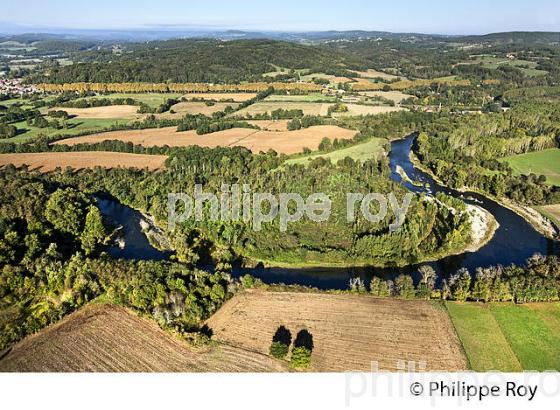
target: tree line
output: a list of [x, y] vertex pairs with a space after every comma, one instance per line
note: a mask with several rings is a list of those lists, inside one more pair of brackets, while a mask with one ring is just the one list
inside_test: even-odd
[[528, 260], [524, 266], [511, 265], [506, 267], [500, 266], [480, 267], [473, 273], [463, 268], [448, 277], [439, 279], [433, 267], [425, 264], [418, 269], [419, 281], [415, 283], [413, 277], [407, 274], [398, 275], [394, 280], [387, 280], [377, 276], [373, 277], [367, 289], [363, 280], [359, 278], [351, 279], [349, 285], [349, 290], [354, 293], [369, 293], [377, 297], [392, 297], [406, 299], [424, 299], [485, 302], [512, 302], [519, 303], [560, 301], [560, 258], [554, 255], [546, 256], [536, 254]]

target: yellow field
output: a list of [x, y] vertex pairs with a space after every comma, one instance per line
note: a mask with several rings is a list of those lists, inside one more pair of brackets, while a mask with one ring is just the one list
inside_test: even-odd
[[121, 307], [94, 304], [85, 307], [57, 324], [53, 325], [15, 345], [9, 354], [0, 360], [0, 371], [5, 372], [276, 372], [285, 370], [287, 366], [262, 354], [224, 345], [197, 349], [161, 330], [154, 322], [139, 317], [135, 314]]
[[49, 84], [45, 83], [37, 84], [38, 89], [46, 92], [87, 91], [106, 93], [203, 93], [210, 92], [214, 93], [233, 92], [237, 92], [242, 93], [246, 92], [255, 93], [265, 91], [270, 87], [280, 91], [285, 91], [296, 90], [309, 92], [322, 90], [322, 86], [316, 84], [304, 83], [284, 83], [278, 82], [268, 83], [264, 82], [233, 84], [182, 83], [95, 83], [75, 82], [77, 83], [53, 84]]
[[0, 154], [0, 166], [12, 164], [18, 167], [24, 165], [28, 165], [30, 169], [35, 169], [45, 172], [51, 171], [59, 167], [63, 169], [69, 167], [77, 170], [79, 169], [100, 167], [105, 168], [120, 168], [118, 167], [156, 170], [165, 168], [166, 156], [158, 155], [149, 155], [98, 151], [93, 152], [56, 152], [32, 153]]
[[287, 125], [290, 120], [251, 120], [246, 122], [250, 123], [249, 124], [257, 126], [263, 130], [276, 131], [288, 131]]
[[280, 131], [258, 130], [247, 128], [236, 128], [203, 135], [198, 135], [195, 130], [178, 133], [175, 127], [170, 127], [155, 129], [117, 131], [107, 132], [57, 141], [53, 144], [62, 145], [74, 145], [84, 143], [91, 144], [109, 140], [118, 140], [148, 147], [165, 145], [180, 147], [195, 145], [212, 148], [216, 147], [243, 146], [257, 153], [261, 151], [265, 152], [272, 149], [279, 153], [291, 154], [302, 152], [304, 148], [317, 149], [323, 138], [327, 137], [331, 139], [351, 139], [356, 135], [357, 131], [345, 129], [337, 126], [324, 125], [293, 131]]
[[207, 323], [217, 340], [264, 354], [268, 352], [276, 328], [283, 325], [290, 330], [293, 339], [300, 330], [307, 329], [313, 335], [312, 371], [338, 372], [354, 370], [369, 371], [373, 361], [379, 362], [379, 369], [398, 370], [402, 362], [424, 362], [428, 371], [459, 371], [467, 369], [467, 362], [448, 315], [443, 307], [428, 301], [410, 301], [391, 299], [378, 299], [368, 296], [301, 293], [281, 293], [258, 291], [253, 291], [239, 294], [225, 304]]

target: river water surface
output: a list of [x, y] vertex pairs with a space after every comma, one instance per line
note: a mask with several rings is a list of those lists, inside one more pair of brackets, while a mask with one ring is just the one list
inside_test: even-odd
[[[455, 273], [459, 268], [467, 268], [472, 274], [477, 267], [496, 265], [522, 264], [536, 252], [544, 255], [560, 254], [560, 244], [548, 239], [537, 231], [532, 226], [516, 213], [481, 195], [469, 192], [461, 193], [439, 185], [428, 175], [415, 167], [409, 159], [415, 136], [409, 137], [392, 142], [390, 156], [391, 178], [413, 192], [418, 193], [426, 192], [434, 194], [443, 192], [462, 199], [465, 203], [482, 207], [493, 214], [500, 226], [491, 240], [483, 247], [475, 252], [447, 257], [435, 262], [429, 263], [442, 277]], [[368, 282], [374, 274], [392, 278], [401, 273], [407, 273], [417, 278], [417, 265], [403, 268], [381, 269], [372, 267], [340, 268], [280, 268], [270, 267], [244, 268], [239, 266], [234, 268], [234, 276], [249, 273], [267, 283], [297, 284], [325, 289], [347, 289], [349, 280], [357, 275]], [[140, 227], [141, 214], [137, 211], [121, 204], [113, 198], [98, 198], [98, 204], [103, 215], [123, 226], [124, 249], [114, 245], [109, 250], [110, 255], [117, 258], [148, 260], [163, 260], [169, 258], [169, 253], [161, 252], [151, 246]], [[404, 180], [396, 170], [399, 165], [411, 180], [423, 182], [423, 186], [418, 186]]]

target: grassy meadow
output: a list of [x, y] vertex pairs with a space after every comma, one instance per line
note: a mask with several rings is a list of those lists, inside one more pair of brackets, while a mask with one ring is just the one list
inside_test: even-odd
[[527, 175], [531, 173], [538, 175], [545, 175], [547, 178], [547, 183], [558, 186], [560, 186], [560, 149], [554, 148], [541, 151], [524, 154], [516, 155], [504, 158], [501, 160], [508, 162], [516, 175], [522, 174]]
[[87, 100], [106, 99], [114, 99], [123, 98], [121, 99], [131, 98], [135, 100], [145, 104], [153, 108], [157, 108], [168, 99], [174, 98], [178, 99], [184, 94], [172, 93], [111, 93], [113, 94], [101, 95], [98, 97], [90, 97], [86, 98]]
[[20, 143], [25, 142], [42, 135], [50, 137], [60, 135], [66, 135], [71, 136], [78, 135], [85, 132], [92, 132], [101, 131], [108, 128], [113, 125], [126, 123], [131, 121], [128, 119], [88, 119], [75, 118], [67, 120], [68, 128], [64, 129], [46, 128], [40, 128], [28, 125], [25, 121], [13, 124], [19, 129], [19, 134], [12, 138], [6, 139], [0, 139], [0, 143], [13, 142]]
[[532, 77], [543, 76], [549, 73], [543, 70], [536, 69], [537, 63], [533, 61], [513, 59], [509, 59], [504, 57], [498, 57], [487, 55], [484, 56], [479, 56], [473, 60], [469, 60], [469, 63], [474, 64], [481, 64], [482, 67], [490, 69], [496, 69], [501, 66], [506, 65], [511, 67], [515, 67], [519, 69], [526, 75]]
[[378, 159], [386, 154], [384, 146], [387, 142], [387, 139], [375, 138], [365, 143], [356, 145], [331, 152], [320, 154], [322, 153], [304, 156], [291, 159], [285, 162], [285, 165], [301, 164], [305, 165], [314, 159], [321, 157], [329, 159], [334, 163], [336, 163], [340, 160], [349, 157], [357, 161], [364, 161], [370, 159]]
[[310, 94], [298, 95], [276, 95], [274, 94], [267, 97], [265, 101], [272, 102], [336, 102], [336, 96], [330, 96], [324, 95], [320, 93], [308, 93]]
[[524, 370], [534, 370], [538, 371], [553, 370], [560, 370], [560, 303], [541, 303], [522, 305], [517, 305], [510, 303], [497, 303], [485, 304], [448, 302], [447, 307], [472, 369], [476, 371], [488, 371], [495, 370], [513, 372]]

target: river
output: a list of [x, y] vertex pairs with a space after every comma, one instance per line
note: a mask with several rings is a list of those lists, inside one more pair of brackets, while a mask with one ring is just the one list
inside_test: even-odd
[[[472, 274], [477, 267], [496, 265], [522, 264], [535, 253], [548, 254], [560, 254], [560, 244], [543, 236], [518, 214], [479, 194], [468, 192], [461, 193], [438, 184], [428, 175], [415, 167], [408, 158], [414, 142], [414, 135], [403, 139], [391, 142], [390, 164], [392, 180], [402, 184], [411, 191], [417, 193], [428, 192], [434, 194], [441, 191], [459, 198], [468, 204], [480, 206], [493, 214], [500, 226], [491, 240], [479, 250], [447, 257], [430, 264], [442, 278], [454, 273], [461, 268], [467, 268]], [[373, 267], [323, 268], [282, 268], [270, 267], [244, 268], [237, 265], [234, 269], [234, 277], [249, 273], [267, 283], [295, 284], [316, 287], [320, 289], [347, 289], [349, 279], [359, 276], [367, 282], [375, 275], [392, 278], [401, 273], [409, 273], [417, 280], [417, 266], [383, 269]], [[108, 251], [111, 256], [118, 258], [148, 260], [163, 260], [169, 258], [169, 253], [159, 251], [152, 247], [140, 227], [141, 214], [111, 198], [98, 198], [98, 204], [103, 215], [123, 226], [124, 249], [113, 245]], [[404, 180], [396, 170], [399, 165], [411, 180], [423, 182], [423, 186], [418, 186]]]

